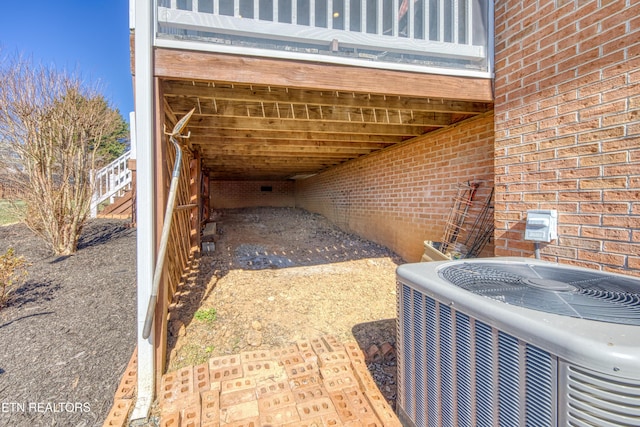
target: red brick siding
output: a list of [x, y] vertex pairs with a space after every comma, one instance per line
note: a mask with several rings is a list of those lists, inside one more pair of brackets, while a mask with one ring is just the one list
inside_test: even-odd
[[[322, 214], [342, 228], [389, 247], [409, 262], [419, 260], [423, 252], [423, 240], [440, 240], [459, 183], [474, 180], [482, 181], [482, 193], [486, 195], [493, 183], [493, 114], [489, 113], [416, 139], [337, 166], [311, 178], [296, 182], [296, 206]], [[493, 248], [491, 244], [485, 253], [492, 254]]]
[[533, 244], [522, 239], [527, 210], [540, 208], [557, 209], [559, 214], [559, 239], [541, 248], [543, 258], [559, 262], [640, 275], [640, 3], [617, 1], [540, 1], [498, 0], [495, 6], [496, 47], [495, 52], [495, 107], [496, 255], [532, 256]]
[[[293, 207], [295, 202], [294, 195], [294, 185], [292, 181], [212, 181], [210, 184], [210, 205], [212, 209], [236, 208], [249, 207]], [[271, 187], [272, 191], [262, 191], [262, 187]]]

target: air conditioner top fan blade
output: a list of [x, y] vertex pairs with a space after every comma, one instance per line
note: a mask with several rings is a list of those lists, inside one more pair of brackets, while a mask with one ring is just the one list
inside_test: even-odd
[[484, 296], [513, 305], [550, 313], [592, 320], [640, 326], [640, 281], [630, 278], [593, 271], [585, 271], [556, 265], [549, 266], [519, 263], [476, 262], [478, 263], [461, 263], [447, 266], [439, 270], [440, 277], [459, 287], [475, 294]]

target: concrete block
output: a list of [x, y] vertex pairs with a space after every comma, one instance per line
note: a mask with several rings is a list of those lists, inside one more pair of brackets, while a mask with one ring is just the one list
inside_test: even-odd
[[205, 224], [205, 227], [202, 232], [203, 239], [215, 236], [217, 233], [217, 223], [213, 222], [212, 222]]
[[355, 421], [351, 421], [344, 423], [344, 427], [385, 427], [381, 421], [375, 417], [364, 417]]
[[393, 346], [390, 343], [386, 342], [381, 345], [380, 350], [383, 360], [385, 363], [390, 364], [395, 363], [396, 359], [395, 350]]
[[283, 407], [287, 406], [291, 406], [295, 405], [295, 400], [292, 392], [289, 391], [265, 397], [259, 398], [258, 401], [259, 408], [261, 413], [266, 412], [278, 410]]
[[193, 405], [195, 406], [184, 407], [180, 412], [180, 427], [201, 427], [201, 409], [200, 405]]
[[175, 412], [179, 412], [185, 408], [192, 407], [200, 407], [200, 393], [195, 393], [186, 395], [185, 395], [177, 399], [172, 400], [163, 402], [160, 407], [161, 414], [167, 414]]
[[322, 398], [314, 399], [308, 402], [298, 403], [296, 406], [301, 419], [305, 419], [312, 418], [324, 415], [336, 414], [336, 410], [331, 399], [327, 397]]
[[340, 420], [336, 412], [332, 414], [327, 414], [322, 416], [321, 418], [325, 427], [333, 427], [342, 426], [343, 424]]
[[320, 338], [315, 338], [310, 340], [310, 345], [313, 351], [318, 355], [322, 354], [322, 353], [330, 351], [330, 350], [324, 341]]
[[230, 406], [225, 408], [221, 406], [220, 420], [222, 425], [252, 418], [259, 418], [259, 409], [257, 400], [252, 400], [250, 401]]
[[240, 365], [241, 363], [241, 359], [239, 355], [230, 355], [228, 356], [219, 356], [211, 358], [208, 360], [210, 370], [213, 370], [221, 368]]
[[295, 405], [291, 405], [289, 406], [285, 406], [275, 410], [262, 413], [261, 412], [260, 419], [261, 426], [280, 426], [288, 424], [299, 426], [300, 421], [300, 417], [298, 413], [297, 409]]
[[350, 407], [359, 419], [363, 419], [369, 417], [375, 417], [375, 414], [366, 396], [362, 393], [358, 387], [351, 388], [347, 388], [342, 390], [342, 392], [346, 398]]
[[241, 378], [243, 375], [243, 370], [242, 365], [238, 365], [234, 366], [230, 366], [228, 367], [210, 370], [210, 382], [222, 382], [234, 379]]
[[274, 360], [263, 360], [265, 361], [260, 361], [248, 363], [243, 363], [243, 371], [245, 377], [255, 377], [258, 379], [272, 378], [278, 380], [286, 378], [286, 372], [283, 367], [279, 366], [278, 362]]
[[336, 392], [330, 393], [330, 398], [333, 403], [339, 418], [343, 423], [349, 421], [358, 420], [356, 415], [350, 406], [347, 397], [340, 391]]
[[325, 424], [320, 416], [315, 418], [304, 420], [298, 420], [294, 422], [283, 424], [282, 427], [325, 427]]
[[249, 351], [241, 352], [240, 355], [241, 363], [250, 363], [260, 361], [272, 360], [274, 358], [270, 351], [266, 350], [257, 350], [255, 351]]
[[262, 424], [260, 422], [259, 417], [253, 417], [245, 419], [244, 419], [233, 422], [227, 423], [221, 423], [220, 427], [262, 427]]
[[301, 352], [309, 350], [312, 350], [311, 344], [309, 340], [301, 340], [295, 343], [297, 344], [298, 350]]
[[256, 392], [258, 399], [267, 397], [281, 393], [292, 391], [287, 380], [274, 381], [270, 379], [266, 379], [261, 381], [257, 382], [256, 387]]
[[220, 391], [221, 394], [225, 394], [234, 392], [242, 390], [255, 390], [256, 386], [256, 382], [254, 378], [238, 378], [234, 379], [221, 382]]
[[348, 374], [352, 372], [351, 364], [347, 362], [347, 363], [334, 364], [329, 366], [323, 367], [320, 368], [320, 373], [322, 378], [325, 379], [342, 375]]
[[285, 367], [294, 365], [303, 364], [305, 361], [301, 354], [297, 351], [293, 354], [284, 355], [278, 358], [278, 361], [280, 365]]
[[257, 400], [255, 389], [243, 389], [232, 392], [224, 393], [220, 393], [220, 406], [221, 410], [233, 406]]
[[385, 427], [403, 427], [396, 415], [383, 397], [380, 392], [366, 392], [365, 395], [376, 415], [380, 420]]
[[208, 363], [204, 363], [200, 365], [194, 366], [194, 391], [197, 393], [204, 391], [210, 390], [211, 385], [210, 380]]
[[194, 394], [193, 379], [193, 366], [189, 366], [174, 372], [166, 374], [162, 377], [161, 384], [161, 389], [159, 399], [162, 402], [173, 401], [190, 394]]
[[342, 350], [343, 349], [343, 345], [342, 344], [335, 336], [331, 335], [328, 335], [323, 337], [323, 339], [329, 350], [330, 351]]
[[284, 357], [292, 356], [296, 355], [301, 356], [298, 349], [297, 345], [292, 345], [287, 347], [271, 350], [272, 357], [279, 360], [280, 359]]
[[103, 427], [122, 427], [126, 424], [129, 413], [133, 405], [133, 399], [115, 399], [111, 409], [108, 414], [104, 422]]
[[114, 397], [115, 400], [120, 399], [131, 399], [135, 397], [137, 384], [137, 348], [133, 353], [122, 377]]
[[293, 379], [299, 377], [308, 375], [317, 374], [318, 372], [318, 367], [315, 363], [309, 362], [304, 362], [299, 364], [286, 366], [284, 368], [286, 372], [289, 379]]
[[364, 360], [364, 354], [357, 343], [354, 341], [349, 341], [344, 344], [344, 349], [348, 356], [349, 356], [350, 360], [360, 360], [358, 359]]
[[136, 393], [137, 379], [137, 373], [132, 373], [126, 372], [123, 376], [115, 393], [114, 399], [133, 399]]
[[307, 340], [301, 340], [296, 343], [300, 354], [301, 354], [305, 361], [309, 362], [313, 362], [317, 363], [317, 355], [314, 350], [311, 344], [311, 341]]
[[317, 373], [305, 376], [297, 377], [289, 380], [289, 384], [292, 391], [297, 391], [295, 390], [311, 387], [321, 386], [322, 382], [320, 377]]
[[318, 364], [318, 357], [316, 353], [311, 349], [303, 351], [299, 352], [303, 358], [306, 362], [314, 363]]
[[160, 418], [160, 427], [179, 427], [180, 423], [180, 415], [179, 411], [175, 411], [170, 413], [162, 414]]
[[329, 395], [325, 388], [321, 386], [313, 386], [294, 390], [293, 392], [294, 398], [297, 403], [305, 403], [318, 398], [329, 397]]
[[220, 413], [220, 398], [219, 391], [215, 390], [211, 390], [207, 391], [201, 392], [201, 420], [202, 426], [213, 427], [219, 425]]
[[360, 387], [363, 391], [367, 392], [376, 393], [380, 393], [377, 385], [373, 379], [365, 364], [360, 365], [352, 363], [353, 371]]
[[331, 393], [342, 389], [351, 387], [358, 386], [358, 382], [352, 373], [348, 373], [333, 377], [326, 378], [323, 383], [328, 392]]

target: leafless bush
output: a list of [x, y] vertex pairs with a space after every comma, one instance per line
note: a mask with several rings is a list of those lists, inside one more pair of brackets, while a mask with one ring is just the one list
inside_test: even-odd
[[9, 248], [5, 254], [0, 256], [0, 309], [7, 303], [12, 294], [19, 285], [23, 283], [27, 276], [26, 268], [28, 264], [24, 258], [16, 256], [13, 248]]
[[17, 58], [5, 62], [0, 69], [0, 153], [4, 164], [2, 168], [22, 190], [27, 207], [26, 224], [44, 239], [57, 255], [67, 255], [76, 251], [78, 238], [87, 217], [93, 190], [90, 175], [95, 168], [100, 148], [116, 134], [122, 122], [119, 112], [111, 108], [95, 88], [90, 88], [77, 76]]

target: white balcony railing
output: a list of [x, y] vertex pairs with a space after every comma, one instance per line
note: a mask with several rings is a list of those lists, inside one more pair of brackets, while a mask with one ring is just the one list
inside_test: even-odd
[[121, 195], [126, 191], [131, 189], [132, 177], [132, 172], [127, 168], [127, 163], [131, 156], [130, 149], [121, 156], [93, 174], [92, 180], [94, 188], [94, 192], [90, 206], [90, 216], [94, 219], [97, 215], [99, 205], [109, 199], [112, 203], [114, 198]]
[[433, 68], [490, 77], [493, 11], [491, 0], [157, 0], [157, 22], [156, 43], [193, 41], [202, 42], [211, 49], [241, 54], [250, 50], [253, 55], [258, 51], [267, 56], [274, 56], [275, 52], [293, 59], [304, 57], [347, 64], [357, 62], [363, 65], [400, 69]]

